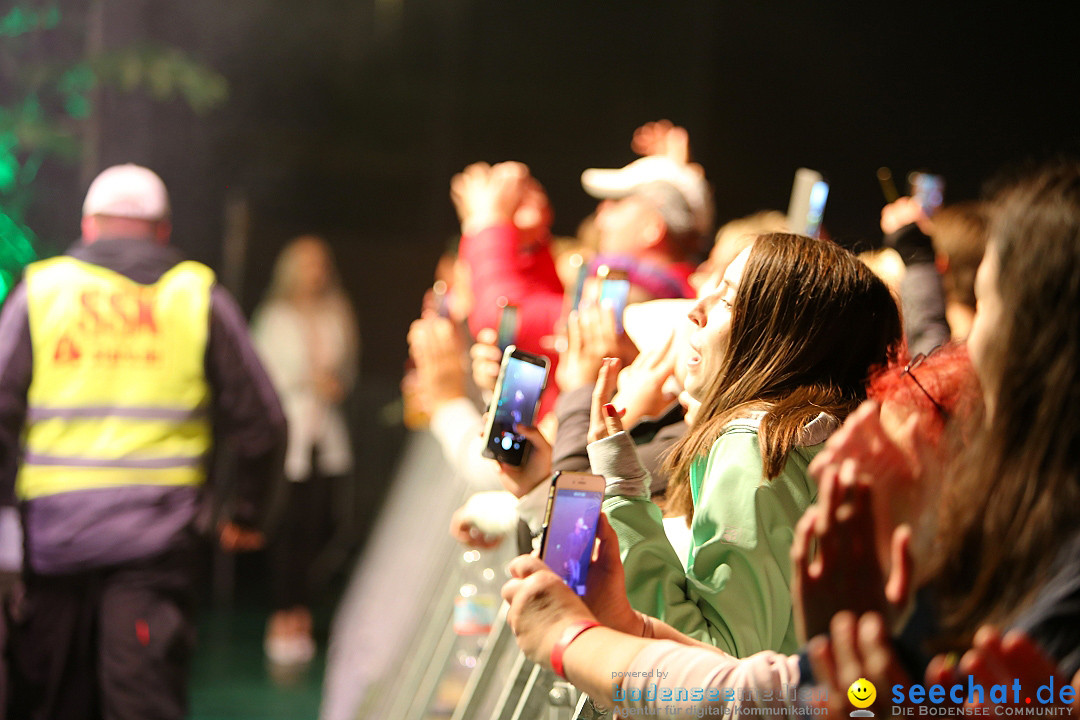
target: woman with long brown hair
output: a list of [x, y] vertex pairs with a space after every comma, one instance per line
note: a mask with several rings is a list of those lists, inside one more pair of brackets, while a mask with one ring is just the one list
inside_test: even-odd
[[[795, 524], [818, 492], [806, 469], [832, 430], [865, 398], [868, 375], [886, 363], [901, 337], [899, 312], [887, 286], [849, 252], [830, 242], [779, 233], [762, 235], [730, 264], [716, 290], [700, 299], [689, 316], [698, 327], [690, 339], [692, 351], [687, 364], [686, 392], [702, 404], [688, 433], [674, 448], [668, 460], [672, 482], [669, 508], [687, 515], [692, 537], [688, 556], [680, 559], [665, 537], [658, 508], [649, 501], [647, 473], [642, 470], [611, 406], [595, 410], [589, 450], [594, 470], [609, 478], [605, 511], [621, 542], [628, 594], [635, 609], [662, 620], [686, 634], [741, 658], [765, 649], [791, 653], [797, 648], [790, 595], [790, 550]], [[598, 404], [602, 400], [615, 368], [608, 364], [597, 386]], [[639, 635], [642, 628], [619, 628]]]
[[[1080, 466], [1076, 457], [1080, 436], [1080, 163], [1063, 163], [1044, 170], [1007, 190], [994, 204], [988, 248], [975, 280], [977, 311], [967, 343], [982, 388], [987, 413], [980, 429], [951, 472], [938, 524], [938, 539], [927, 571], [939, 603], [941, 630], [952, 648], [966, 648], [979, 624], [1014, 625], [1030, 632], [1071, 673], [1080, 668], [1080, 572], [1076, 571], [1080, 548]], [[1055, 608], [1062, 601], [1071, 605], [1071, 617]]]

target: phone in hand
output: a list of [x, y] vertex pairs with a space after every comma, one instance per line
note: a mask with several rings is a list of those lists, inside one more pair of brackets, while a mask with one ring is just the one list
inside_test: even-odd
[[579, 596], [585, 596], [587, 572], [592, 558], [601, 507], [606, 486], [603, 476], [571, 472], [556, 472], [549, 494], [540, 549], [540, 558]]
[[805, 168], [799, 168], [796, 172], [789, 203], [787, 222], [791, 232], [818, 238], [830, 186], [819, 172]]
[[943, 203], [944, 189], [944, 176], [922, 172], [912, 172], [909, 176], [909, 181], [911, 188], [911, 197], [919, 203], [928, 217], [933, 215]]
[[515, 425], [531, 426], [535, 424], [535, 418], [541, 395], [547, 383], [549, 363], [546, 357], [519, 350], [511, 344], [504, 351], [502, 362], [488, 414], [488, 423], [485, 434], [483, 455], [513, 466], [519, 466], [524, 463], [529, 446], [527, 440], [515, 431]]
[[612, 269], [605, 265], [600, 265], [597, 270], [597, 276], [600, 280], [599, 300], [602, 306], [609, 305], [614, 311], [617, 332], [621, 334], [624, 330], [623, 321], [623, 315], [629, 298], [630, 283], [627, 273], [622, 270]]
[[435, 281], [432, 287], [432, 293], [436, 311], [439, 317], [446, 318], [450, 318], [449, 293], [447, 283], [441, 279]]
[[517, 306], [508, 302], [505, 297], [500, 297], [497, 302], [499, 309], [499, 318], [497, 330], [497, 346], [504, 351], [516, 342], [516, 338], [519, 327], [518, 310]]

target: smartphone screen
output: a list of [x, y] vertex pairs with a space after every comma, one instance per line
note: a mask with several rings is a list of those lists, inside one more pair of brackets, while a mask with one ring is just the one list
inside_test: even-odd
[[578, 268], [576, 278], [574, 291], [571, 305], [571, 309], [575, 311], [579, 309], [586, 281], [589, 276], [589, 268], [587, 263], [582, 262]]
[[829, 184], [823, 180], [814, 183], [810, 191], [808, 208], [806, 218], [806, 234], [811, 237], [818, 238], [829, 190]]
[[610, 270], [603, 279], [600, 290], [600, 301], [602, 305], [609, 305], [614, 309], [616, 328], [619, 333], [623, 333], [623, 315], [627, 304], [630, 287], [630, 282], [625, 271]]
[[587, 572], [592, 556], [605, 485], [603, 477], [578, 473], [560, 473], [554, 480], [550, 498], [541, 549], [541, 558], [578, 596], [585, 596]]
[[927, 173], [915, 172], [910, 174], [909, 179], [911, 187], [911, 195], [922, 207], [927, 216], [931, 216], [943, 204], [944, 182], [943, 176]]
[[499, 298], [499, 319], [497, 331], [497, 346], [504, 351], [510, 346], [515, 343], [519, 325], [518, 316], [518, 309], [516, 305], [507, 303], [505, 298]]
[[519, 465], [523, 463], [528, 442], [514, 430], [516, 424], [530, 426], [535, 424], [535, 414], [547, 379], [548, 362], [545, 357], [517, 350], [512, 344], [504, 352], [502, 367], [496, 384], [493, 407], [489, 409], [489, 426], [485, 443], [484, 455], [511, 465]]

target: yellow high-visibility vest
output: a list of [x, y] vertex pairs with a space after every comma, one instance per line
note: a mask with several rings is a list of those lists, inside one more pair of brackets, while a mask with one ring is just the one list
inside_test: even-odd
[[214, 273], [205, 266], [190, 260], [177, 264], [152, 285], [142, 285], [108, 269], [66, 256], [29, 265], [26, 278], [33, 365], [24, 438], [24, 454], [15, 489], [22, 501], [77, 490], [135, 485], [189, 486], [205, 481], [205, 460], [211, 445], [210, 394], [204, 368]]

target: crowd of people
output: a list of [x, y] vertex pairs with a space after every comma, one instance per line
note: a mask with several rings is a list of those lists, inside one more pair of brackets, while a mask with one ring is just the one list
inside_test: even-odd
[[[604, 476], [606, 488], [586, 594], [580, 597], [524, 543], [502, 592], [521, 650], [589, 694], [597, 705], [653, 715], [760, 703], [791, 714], [859, 709], [847, 692], [858, 680], [878, 687], [872, 710], [884, 716], [924, 702], [936, 685], [935, 705], [1028, 704], [1041, 684], [1062, 690], [1039, 702], [1058, 708], [1073, 705], [1080, 687], [1080, 575], [1076, 574], [1079, 476], [1070, 459], [1080, 367], [1073, 314], [1080, 297], [1080, 165], [1064, 160], [1020, 174], [988, 198], [938, 208], [904, 196], [881, 209], [882, 246], [900, 261], [884, 270], [877, 253], [859, 257], [830, 240], [790, 233], [782, 213], [759, 213], [721, 228], [711, 249], [705, 237], [713, 217], [704, 170], [691, 162], [686, 131], [662, 121], [637, 130], [632, 145], [643, 157], [619, 170], [586, 170], [581, 185], [602, 202], [572, 242], [550, 239], [550, 210], [541, 186], [521, 163], [471, 166], [453, 180], [452, 195], [462, 223], [462, 242], [440, 289], [410, 329], [410, 396], [428, 417], [450, 463], [478, 490], [498, 486], [517, 498], [517, 516], [536, 544], [554, 474], [582, 471]], [[495, 340], [499, 306], [510, 304], [520, 319], [515, 344], [550, 358], [551, 380], [536, 424], [517, 428], [533, 449], [521, 467], [481, 457], [484, 412], [504, 353]], [[483, 547], [499, 542], [488, 510], [471, 502], [452, 515], [450, 532], [463, 544]], [[633, 291], [625, 312], [589, 289], [608, 266], [627, 272]], [[1001, 684], [1010, 694], [987, 694]]]
[[[732, 220], [715, 232], [711, 187], [683, 128], [662, 120], [637, 129], [631, 145], [640, 158], [622, 168], [585, 170], [581, 187], [600, 202], [574, 238], [552, 238], [553, 212], [543, 186], [523, 163], [471, 164], [450, 181], [462, 232], [408, 332], [410, 365], [402, 385], [407, 417], [426, 425], [452, 471], [482, 497], [433, 519], [465, 547], [519, 546], [501, 591], [520, 650], [605, 706], [624, 714], [735, 713], [757, 705], [791, 715], [860, 711], [886, 716], [920, 706], [1041, 705], [1048, 715], [1080, 703], [1080, 475], [1072, 456], [1080, 435], [1080, 164], [1064, 160], [1028, 171], [981, 200], [935, 208], [914, 197], [899, 197], [881, 211], [882, 244], [896, 261], [856, 255], [828, 238], [802, 235], [776, 210]], [[0, 499], [19, 505], [21, 573], [1, 576], [6, 608], [0, 699], [14, 717], [184, 717], [192, 636], [193, 558], [199, 534], [213, 533], [230, 551], [270, 547], [272, 601], [264, 651], [279, 663], [305, 663], [313, 657], [311, 566], [325, 539], [334, 486], [347, 481], [354, 464], [342, 403], [357, 378], [359, 340], [354, 313], [325, 240], [304, 235], [285, 247], [251, 327], [209, 269], [171, 251], [168, 193], [152, 171], [128, 164], [102, 172], [85, 197], [81, 240], [66, 255], [30, 266], [0, 315]], [[555, 476], [582, 472], [603, 478], [602, 512], [594, 527], [576, 517], [573, 542], [595, 531], [591, 563], [573, 565], [586, 591], [569, 587], [537, 554]], [[516, 392], [514, 441], [529, 446], [519, 465], [485, 455], [485, 416], [515, 350], [548, 369], [544, 392]], [[234, 495], [219, 518], [210, 513], [206, 468], [215, 440], [229, 444]], [[438, 573], [434, 557], [408, 559], [412, 576]], [[610, 289], [625, 281], [624, 304]]]

